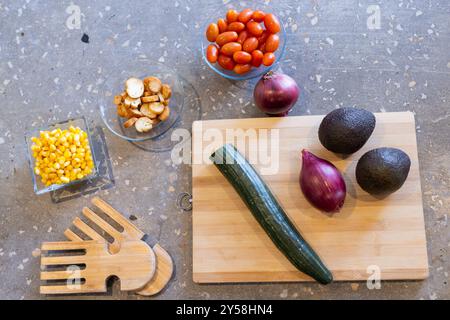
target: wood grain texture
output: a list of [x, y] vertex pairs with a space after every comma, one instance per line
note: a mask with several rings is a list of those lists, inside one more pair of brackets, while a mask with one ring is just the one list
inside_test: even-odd
[[[41, 280], [63, 280], [61, 284], [55, 285], [49, 284], [40, 286], [40, 294], [63, 294], [86, 293], [99, 293], [107, 291], [106, 282], [109, 277], [116, 276], [120, 279], [120, 288], [124, 291], [138, 290], [148, 283], [155, 273], [156, 267], [155, 256], [153, 251], [144, 241], [129, 241], [123, 242], [120, 252], [112, 254], [108, 251], [108, 244], [104, 241], [92, 241], [47, 242], [42, 244], [41, 268], [47, 268], [47, 270], [41, 271]], [[62, 270], [53, 270], [48, 268], [54, 266], [62, 266], [81, 265], [84, 264], [85, 268], [75, 272], [69, 268]], [[78, 286], [68, 285], [64, 280], [84, 279], [86, 281]], [[84, 250], [85, 253], [81, 255], [67, 254], [67, 250]]]
[[[227, 129], [243, 129], [236, 135], [240, 137], [248, 133], [244, 143], [234, 142], [238, 149], [249, 158], [252, 151], [259, 150], [263, 154], [278, 148], [280, 152], [272, 152], [270, 160], [265, 162], [262, 155], [254, 165], [301, 233], [316, 251], [333, 273], [335, 280], [367, 280], [369, 266], [379, 266], [382, 280], [407, 279], [425, 279], [428, 275], [428, 264], [414, 117], [410, 112], [376, 114], [377, 123], [374, 133], [364, 147], [356, 153], [345, 159], [325, 150], [318, 140], [317, 132], [322, 116], [197, 121], [193, 125], [193, 276], [196, 283], [298, 281], [312, 281], [309, 277], [296, 270], [270, 240], [233, 188], [213, 165], [206, 161], [211, 153], [227, 141], [219, 138], [226, 135]], [[298, 182], [301, 164], [300, 151], [304, 148], [332, 162], [343, 172], [347, 187], [347, 197], [341, 213], [329, 216], [313, 208], [302, 195]], [[356, 183], [354, 172], [358, 159], [368, 150], [382, 146], [401, 148], [411, 157], [411, 167], [409, 175], [402, 188], [385, 199], [377, 199], [364, 192]], [[249, 134], [246, 129], [258, 129], [255, 135]], [[228, 131], [229, 138], [234, 134]]]
[[[83, 209], [83, 215], [89, 220], [97, 225], [101, 229], [110, 235], [114, 239], [113, 243], [109, 244], [109, 251], [112, 253], [119, 253], [124, 242], [140, 240], [144, 237], [145, 233], [140, 230], [133, 224], [126, 219], [123, 215], [102, 199], [98, 197], [94, 197], [91, 201], [93, 204], [115, 222], [124, 229], [120, 232], [94, 212], [85, 206]], [[152, 249], [155, 256], [156, 270], [152, 270], [152, 278], [147, 284], [135, 293], [145, 296], [151, 296], [156, 294], [163, 290], [172, 277], [173, 271], [173, 263], [172, 259], [165, 249], [158, 244], [155, 244]], [[75, 222], [80, 218], [76, 218], [73, 222], [76, 227], [90, 238], [107, 243], [107, 240], [87, 225], [82, 225]], [[66, 229], [65, 236], [72, 241], [83, 241], [80, 237], [70, 229]]]

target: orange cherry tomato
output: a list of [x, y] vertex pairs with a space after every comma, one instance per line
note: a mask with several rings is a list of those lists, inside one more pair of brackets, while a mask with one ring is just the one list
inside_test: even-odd
[[222, 18], [218, 20], [217, 24], [219, 29], [219, 33], [221, 33], [226, 32], [228, 27], [228, 23], [223, 19]]
[[243, 51], [238, 51], [233, 54], [233, 59], [236, 63], [241, 64], [246, 64], [250, 63], [252, 59], [252, 55], [250, 53]]
[[256, 10], [255, 12], [254, 10], [252, 17], [254, 21], [258, 22], [262, 22], [264, 20], [265, 14], [264, 12], [260, 10]]
[[263, 58], [264, 55], [262, 51], [258, 50], [254, 50], [251, 54], [252, 58], [251, 64], [256, 67], [258, 67], [262, 64]]
[[233, 70], [234, 66], [235, 68], [235, 63], [231, 57], [221, 54], [219, 54], [218, 60], [218, 64], [223, 68], [227, 70]]
[[257, 37], [261, 36], [263, 34], [264, 30], [260, 23], [253, 21], [249, 21], [251, 22], [248, 22], [246, 26], [247, 26], [247, 30], [252, 34]]
[[213, 23], [211, 23], [207, 28], [206, 32], [206, 36], [207, 40], [211, 42], [215, 42], [217, 37], [219, 34], [219, 28], [217, 24]]
[[244, 30], [240, 32], [238, 37], [237, 42], [241, 44], [242, 46], [244, 42], [247, 39], [249, 34], [247, 30]]
[[242, 46], [240, 43], [236, 42], [229, 42], [227, 43], [221, 47], [220, 52], [222, 54], [229, 56], [233, 56], [234, 53], [242, 50]]
[[258, 40], [254, 37], [250, 37], [246, 39], [243, 44], [243, 50], [250, 53], [251, 52], [258, 48]]
[[275, 52], [278, 48], [280, 39], [278, 35], [276, 34], [272, 34], [266, 39], [264, 50], [267, 52]]
[[269, 66], [272, 65], [275, 60], [275, 55], [271, 52], [266, 52], [263, 57], [263, 61], [262, 61], [265, 66]]
[[245, 29], [245, 25], [241, 22], [233, 22], [228, 25], [228, 31], [234, 31], [239, 33]]
[[229, 24], [233, 22], [239, 21], [238, 20], [239, 13], [235, 10], [231, 9], [227, 11], [226, 18], [226, 19]]
[[249, 72], [251, 69], [251, 64], [236, 64], [234, 68], [233, 69], [234, 72], [238, 74], [243, 74]]
[[279, 32], [281, 29], [280, 23], [277, 17], [274, 15], [270, 13], [265, 15], [264, 22], [265, 27], [269, 32], [274, 34]]
[[206, 50], [206, 54], [207, 60], [211, 63], [216, 63], [219, 55], [219, 50], [216, 44], [209, 44]]
[[222, 46], [227, 43], [236, 41], [238, 39], [238, 35], [236, 32], [232, 31], [228, 31], [219, 34], [216, 39], [216, 43], [220, 46]]
[[248, 8], [240, 12], [239, 17], [238, 15], [238, 20], [246, 25], [248, 21], [249, 22], [252, 17], [254, 11]]

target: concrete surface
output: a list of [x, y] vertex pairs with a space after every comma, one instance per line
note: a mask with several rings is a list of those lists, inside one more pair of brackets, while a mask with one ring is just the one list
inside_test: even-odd
[[[382, 282], [381, 290], [369, 290], [364, 283], [335, 283], [326, 287], [313, 283], [242, 285], [196, 285], [191, 280], [191, 214], [178, 209], [175, 204], [178, 193], [191, 191], [191, 168], [186, 165], [172, 166], [169, 153], [152, 153], [141, 150], [105, 130], [116, 182], [115, 188], [98, 193], [123, 212], [137, 216], [136, 225], [160, 241], [175, 259], [176, 273], [166, 290], [155, 298], [174, 299], [236, 298], [355, 299], [375, 298], [386, 299], [450, 299], [449, 283], [450, 239], [448, 216], [450, 205], [450, 136], [450, 3], [446, 1], [382, 0], [290, 1], [265, 1], [287, 23], [288, 47], [280, 68], [296, 79], [304, 91], [293, 115], [323, 114], [336, 107], [358, 105], [375, 112], [412, 110], [416, 115], [419, 152], [431, 276], [425, 281], [409, 282]], [[254, 82], [233, 83], [213, 74], [202, 61], [198, 43], [201, 26], [213, 15], [222, 10], [223, 1], [97, 1], [77, 0], [73, 2], [81, 11], [81, 25], [65, 24], [75, 10], [71, 1], [0, 0], [0, 96], [2, 100], [0, 126], [0, 299], [40, 299], [39, 291], [39, 259], [32, 254], [42, 241], [63, 240], [62, 232], [89, 202], [90, 196], [53, 205], [48, 195], [36, 196], [33, 192], [24, 145], [23, 131], [82, 114], [100, 125], [101, 121], [96, 106], [96, 97], [107, 74], [120, 69], [122, 63], [141, 55], [173, 66], [193, 85], [200, 95], [204, 119], [263, 116], [252, 104], [252, 89]], [[118, 292], [117, 282], [109, 294], [74, 298], [136, 299], [136, 295]], [[83, 33], [88, 36], [88, 43], [82, 41]], [[378, 26], [376, 19], [377, 11], [381, 20]]]

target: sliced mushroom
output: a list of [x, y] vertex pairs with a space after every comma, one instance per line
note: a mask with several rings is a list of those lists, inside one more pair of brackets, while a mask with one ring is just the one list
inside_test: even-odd
[[162, 121], [166, 121], [169, 118], [170, 114], [170, 109], [169, 107], [165, 107], [164, 111], [160, 114], [158, 118]]
[[155, 119], [158, 115], [150, 110], [150, 104], [146, 103], [141, 106], [140, 110], [143, 115], [151, 119]]
[[117, 114], [121, 117], [127, 117], [128, 113], [125, 106], [123, 104], [119, 104], [118, 106], [117, 104]]
[[140, 98], [136, 98], [138, 99], [133, 100], [130, 105], [131, 108], [137, 108], [139, 107], [141, 103], [141, 99]]
[[143, 116], [142, 112], [138, 109], [133, 109], [131, 108], [129, 109], [130, 111], [133, 115], [134, 116], [141, 117]]
[[114, 98], [114, 104], [119, 105], [122, 101], [122, 96], [120, 95], [116, 95]]
[[167, 99], [166, 100], [165, 99], [163, 103], [165, 106], [169, 106], [170, 100], [171, 99]]
[[166, 99], [170, 99], [172, 93], [171, 88], [168, 84], [163, 84], [161, 90], [161, 92], [164, 98]]
[[127, 80], [125, 85], [127, 94], [132, 98], [139, 98], [143, 95], [144, 91], [144, 85], [143, 81], [137, 78], [132, 77]]
[[138, 119], [139, 118], [133, 117], [129, 119], [123, 123], [123, 125], [125, 128], [129, 128], [129, 127], [133, 126]]
[[140, 117], [135, 123], [135, 127], [137, 131], [142, 133], [150, 131], [152, 128], [152, 122], [153, 122], [150, 118], [144, 117]]
[[143, 80], [147, 83], [147, 88], [152, 92], [155, 94], [156, 94], [161, 91], [162, 84], [160, 80], [156, 77], [148, 77]]
[[157, 95], [152, 95], [148, 96], [145, 96], [141, 98], [142, 102], [147, 103], [154, 102], [158, 102], [159, 100], [159, 96]]
[[164, 103], [165, 99], [161, 92], [160, 91], [157, 95], [159, 99], [159, 102]]
[[165, 107], [162, 103], [158, 102], [154, 102], [149, 104], [150, 110], [154, 113], [158, 114], [158, 115], [162, 113], [163, 112]]

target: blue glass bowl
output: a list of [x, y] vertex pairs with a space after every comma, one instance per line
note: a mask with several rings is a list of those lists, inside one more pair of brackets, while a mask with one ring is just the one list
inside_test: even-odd
[[[245, 80], [262, 77], [266, 73], [277, 65], [285, 52], [286, 42], [287, 38], [284, 23], [277, 14], [277, 13], [266, 8], [263, 3], [256, 5], [254, 8], [239, 1], [231, 2], [224, 6], [223, 5], [223, 10], [218, 10], [217, 16], [212, 17], [208, 17], [208, 21], [202, 26], [200, 37], [200, 46], [201, 48], [203, 61], [216, 73], [225, 78], [237, 81], [240, 80]], [[206, 38], [205, 33], [207, 28], [210, 23], [215, 22], [220, 18], [225, 18], [226, 12], [230, 9], [234, 9], [239, 12], [248, 7], [250, 7], [255, 10], [259, 9], [264, 11], [271, 12], [277, 16], [280, 21], [281, 27], [281, 31], [279, 32], [280, 42], [278, 50], [274, 52], [276, 59], [271, 66], [266, 66], [262, 65], [258, 68], [254, 67], [248, 72], [244, 74], [238, 74], [231, 70], [227, 70], [223, 68], [217, 63], [210, 63], [206, 57], [206, 49], [211, 43]]]

